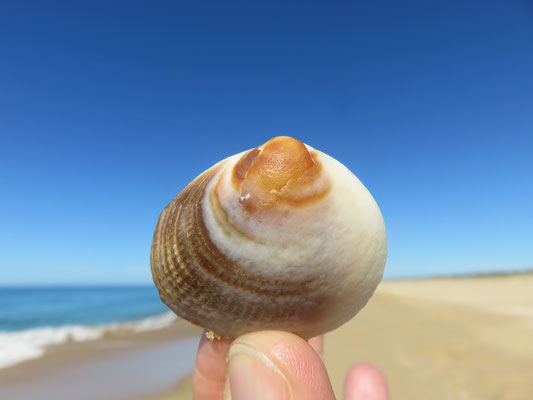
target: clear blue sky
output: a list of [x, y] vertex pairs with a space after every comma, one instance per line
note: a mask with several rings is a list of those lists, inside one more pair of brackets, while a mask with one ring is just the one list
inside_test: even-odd
[[389, 243], [388, 277], [475, 272], [533, 267], [533, 6], [529, 1], [309, 2], [161, 2], [2, 2], [0, 13], [0, 283], [150, 283], [149, 252], [153, 230], [161, 209], [197, 174], [224, 157], [261, 144], [273, 136], [291, 135], [329, 154], [346, 164], [367, 186], [379, 204], [387, 224]]

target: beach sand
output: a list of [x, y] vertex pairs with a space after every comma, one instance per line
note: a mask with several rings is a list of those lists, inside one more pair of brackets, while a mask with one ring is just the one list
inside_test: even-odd
[[118, 332], [94, 341], [66, 343], [50, 347], [43, 357], [18, 364], [8, 368], [0, 369], [0, 399], [25, 400], [108, 399], [126, 400], [148, 395], [173, 391], [179, 378], [189, 374], [193, 365], [199, 337], [202, 330], [183, 320], [178, 321], [167, 327], [155, 330], [135, 333], [128, 331]]
[[[532, 400], [533, 394], [533, 273], [508, 276], [412, 280], [383, 282], [365, 308], [351, 321], [335, 331], [326, 335], [324, 357], [337, 397], [341, 400], [344, 373], [351, 363], [358, 361], [372, 362], [383, 370], [388, 380], [392, 399], [473, 399]], [[171, 327], [143, 333], [119, 335], [92, 342], [65, 344], [53, 349], [40, 359], [26, 362], [0, 371], [0, 398], [5, 398], [6, 388], [29, 388], [29, 394], [36, 379], [42, 383], [49, 379], [48, 387], [70, 387], [73, 391], [87, 372], [87, 364], [104, 371], [104, 376], [89, 384], [101, 386], [116, 385], [120, 369], [130, 369], [141, 363], [149, 380], [137, 382], [142, 388], [127, 389], [108, 398], [154, 400], [191, 399], [191, 381], [188, 373], [192, 368], [195, 344], [200, 331], [183, 320]], [[164, 356], [172, 350], [187, 364], [185, 373], [172, 364], [172, 357]], [[185, 350], [176, 347], [176, 338], [197, 336], [187, 343], [187, 356], [181, 355]], [[56, 372], [76, 370], [73, 387], [72, 377]], [[149, 378], [163, 374], [166, 379]], [[93, 376], [85, 376], [86, 381], [94, 380]]]

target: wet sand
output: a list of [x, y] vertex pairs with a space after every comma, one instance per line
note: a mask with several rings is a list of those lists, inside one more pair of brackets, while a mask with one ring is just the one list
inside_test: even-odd
[[[392, 399], [476, 399], [532, 400], [533, 393], [533, 274], [508, 276], [417, 280], [384, 282], [366, 307], [353, 320], [326, 336], [324, 358], [337, 396], [341, 400], [344, 372], [353, 361], [367, 361], [379, 366], [387, 376]], [[31, 361], [0, 371], [0, 398], [13, 398], [4, 396], [6, 388], [36, 390], [36, 381], [53, 392], [45, 391], [48, 396], [59, 393], [59, 397], [51, 397], [61, 400], [66, 388], [86, 387], [114, 387], [113, 397], [93, 397], [98, 398], [158, 400], [191, 399], [191, 382], [185, 371], [192, 370], [196, 339], [189, 341], [186, 349], [178, 347], [179, 338], [199, 335], [199, 330], [181, 320], [177, 325], [156, 331], [112, 337], [92, 342], [75, 343], [59, 346], [40, 359]], [[131, 372], [142, 378], [133, 387], [121, 384]], [[64, 372], [74, 370], [73, 377]], [[159, 382], [155, 377], [164, 376]], [[36, 399], [46, 397], [26, 397]]]
[[179, 378], [188, 375], [193, 363], [201, 329], [181, 320], [168, 327], [156, 330], [136, 333], [129, 331], [115, 334], [93, 341], [70, 343], [50, 347], [43, 357], [0, 370], [0, 399], [23, 400], [106, 399], [126, 400], [138, 397], [173, 391]]

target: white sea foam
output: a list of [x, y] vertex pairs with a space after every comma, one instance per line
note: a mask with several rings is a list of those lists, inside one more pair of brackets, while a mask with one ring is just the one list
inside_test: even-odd
[[168, 313], [157, 315], [140, 320], [122, 323], [115, 323], [92, 326], [73, 325], [58, 327], [51, 327], [37, 328], [13, 332], [0, 332], [0, 368], [8, 367], [24, 361], [41, 357], [45, 352], [48, 346], [55, 345], [67, 342], [80, 342], [84, 341], [95, 340], [109, 334], [120, 332], [140, 332], [159, 329], [169, 325], [176, 320], [175, 315], [169, 311]]

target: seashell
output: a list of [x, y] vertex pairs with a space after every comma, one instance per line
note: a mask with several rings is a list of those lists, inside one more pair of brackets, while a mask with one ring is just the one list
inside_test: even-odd
[[269, 329], [290, 331], [304, 338], [309, 338], [335, 329], [353, 317], [368, 301], [382, 277], [387, 255], [385, 225], [379, 208], [363, 184], [344, 166], [334, 159], [291, 137], [276, 137], [259, 147], [227, 158], [200, 175], [181, 192], [161, 213], [155, 230], [151, 251], [151, 271], [162, 301], [178, 315], [200, 326], [229, 337], [236, 337], [247, 332]]

